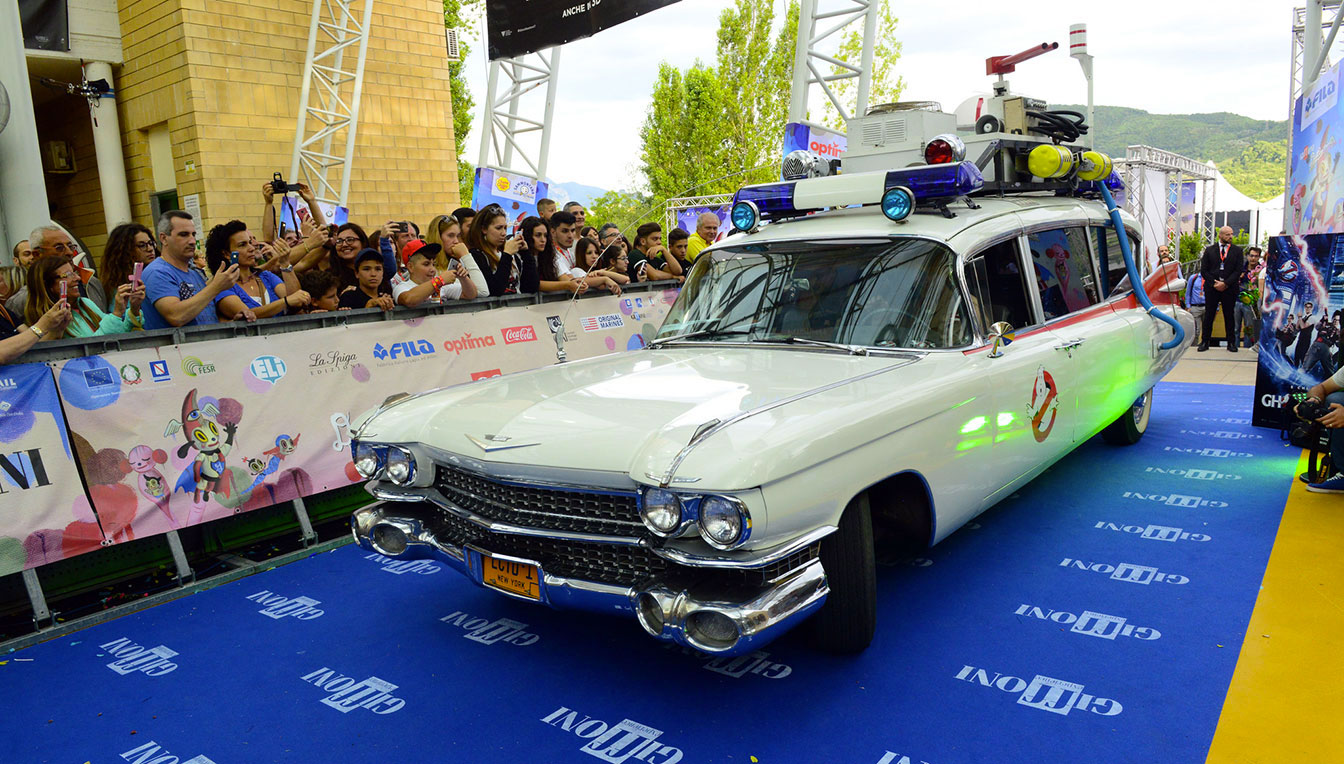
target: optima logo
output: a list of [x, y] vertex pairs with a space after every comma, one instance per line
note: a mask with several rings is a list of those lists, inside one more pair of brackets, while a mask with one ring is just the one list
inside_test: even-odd
[[331, 669], [324, 667], [304, 676], [302, 680], [319, 687], [331, 694], [319, 702], [343, 713], [348, 713], [359, 708], [364, 708], [381, 715], [391, 714], [402, 709], [405, 704], [404, 700], [390, 695], [398, 686], [372, 676], [358, 682], [351, 677], [339, 674]]
[[511, 644], [523, 646], [532, 645], [540, 639], [538, 635], [525, 632], [527, 624], [503, 618], [492, 621], [472, 616], [459, 610], [454, 612], [438, 620], [465, 630], [463, 637], [484, 644], [491, 645], [502, 641]]
[[1152, 494], [1126, 491], [1121, 494], [1125, 498], [1162, 503], [1166, 505], [1184, 508], [1225, 508], [1229, 506], [1227, 502], [1205, 499], [1201, 497], [1176, 494]]
[[407, 573], [412, 573], [422, 575], [429, 575], [441, 571], [441, 566], [425, 560], [397, 560], [375, 553], [366, 555], [365, 559], [381, 563], [383, 571], [399, 575]]
[[289, 598], [263, 590], [245, 598], [252, 601], [260, 603], [267, 606], [257, 612], [277, 620], [287, 617], [291, 617], [301, 620], [312, 620], [324, 615], [324, 611], [315, 607], [320, 601], [306, 597]]
[[1182, 575], [1161, 572], [1156, 568], [1125, 563], [1114, 565], [1103, 563], [1092, 563], [1066, 558], [1059, 565], [1063, 567], [1108, 574], [1111, 579], [1147, 585], [1153, 582], [1162, 582], [1179, 585], [1190, 583], [1190, 579]]
[[1018, 677], [994, 673], [992, 680], [986, 670], [966, 665], [955, 675], [956, 679], [985, 687], [991, 687], [1017, 696], [1017, 704], [1065, 716], [1073, 710], [1085, 711], [1104, 716], [1116, 716], [1124, 710], [1118, 701], [1085, 693], [1083, 685], [1040, 675], [1035, 675], [1030, 682]]
[[1118, 636], [1125, 636], [1147, 641], [1160, 639], [1161, 635], [1158, 630], [1129, 624], [1126, 618], [1108, 615], [1091, 611], [1084, 611], [1080, 614], [1058, 611], [1022, 604], [1013, 612], [1017, 615], [1030, 617], [1063, 625], [1072, 625], [1071, 632], [1115, 641]]
[[123, 675], [139, 672], [152, 677], [162, 676], [175, 670], [179, 665], [169, 660], [179, 654], [163, 645], [151, 648], [147, 648], [132, 642], [127, 638], [122, 638], [98, 646], [118, 659], [106, 665], [108, 668]]
[[603, 761], [618, 764], [632, 759], [650, 764], [674, 764], [682, 759], [683, 753], [680, 749], [662, 744], [657, 740], [664, 732], [628, 719], [609, 726], [606, 722], [585, 716], [580, 720], [578, 712], [562, 707], [540, 720], [546, 724], [572, 733], [588, 741], [579, 751]]
[[1107, 522], [1097, 522], [1093, 528], [1122, 532], [1137, 535], [1141, 538], [1173, 542], [1180, 540], [1208, 541], [1212, 538], [1205, 534], [1185, 532], [1181, 528], [1152, 525], [1143, 526], [1131, 525], [1119, 525]]

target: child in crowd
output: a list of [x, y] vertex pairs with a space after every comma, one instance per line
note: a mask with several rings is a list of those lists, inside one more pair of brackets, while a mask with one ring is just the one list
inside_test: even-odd
[[427, 244], [416, 239], [407, 245], [408, 252], [406, 277], [393, 287], [393, 297], [397, 304], [406, 307], [414, 307], [426, 302], [439, 303], [456, 299], [473, 299], [476, 295], [476, 289], [465, 268], [459, 263], [452, 269], [439, 273], [435, 262], [441, 251], [441, 246], [436, 243]]
[[390, 292], [384, 285], [383, 256], [379, 251], [371, 248], [365, 248], [356, 257], [354, 263], [357, 285], [348, 289], [340, 296], [339, 307], [352, 309], [371, 308], [380, 308], [386, 311], [392, 310], [394, 303]]

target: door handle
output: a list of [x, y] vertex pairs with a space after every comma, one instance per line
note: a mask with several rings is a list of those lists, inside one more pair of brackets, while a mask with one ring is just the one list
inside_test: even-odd
[[1074, 338], [1055, 346], [1055, 349], [1069, 352], [1077, 348], [1086, 342], [1086, 338]]

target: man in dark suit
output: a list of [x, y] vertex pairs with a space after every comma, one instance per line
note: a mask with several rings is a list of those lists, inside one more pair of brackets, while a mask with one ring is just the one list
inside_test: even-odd
[[1200, 269], [1204, 282], [1205, 304], [1202, 339], [1198, 347], [1199, 353], [1208, 350], [1209, 340], [1213, 326], [1215, 314], [1222, 308], [1229, 352], [1236, 352], [1234, 311], [1238, 295], [1239, 279], [1244, 266], [1243, 251], [1239, 246], [1232, 244], [1234, 233], [1232, 228], [1225, 226], [1218, 231], [1218, 242], [1204, 249]]

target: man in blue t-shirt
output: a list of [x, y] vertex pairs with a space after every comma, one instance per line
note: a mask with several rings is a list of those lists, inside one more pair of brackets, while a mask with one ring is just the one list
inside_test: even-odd
[[190, 213], [178, 210], [163, 213], [156, 226], [162, 248], [162, 255], [145, 267], [142, 275], [147, 296], [142, 305], [145, 330], [184, 326], [213, 324], [218, 321], [213, 301], [218, 294], [237, 283], [239, 267], [235, 264], [219, 271], [208, 283], [203, 272], [193, 266], [196, 242], [196, 225]]
[[1194, 336], [1191, 343], [1192, 345], [1200, 342], [1205, 308], [1205, 301], [1203, 275], [1197, 270], [1191, 276], [1187, 282], [1185, 298], [1187, 308], [1195, 320]]

